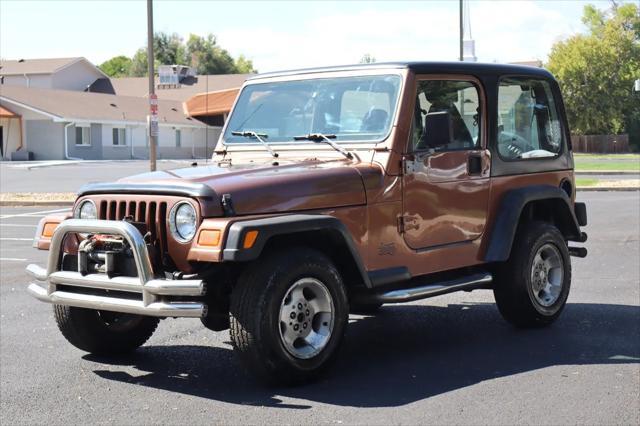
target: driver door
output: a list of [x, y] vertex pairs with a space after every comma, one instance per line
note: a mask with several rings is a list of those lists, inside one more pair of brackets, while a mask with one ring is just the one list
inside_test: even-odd
[[479, 82], [471, 77], [419, 77], [416, 83], [416, 97], [413, 123], [408, 152], [404, 161], [403, 186], [403, 234], [407, 245], [416, 250], [425, 250], [473, 241], [482, 235], [486, 222], [489, 197], [490, 155], [486, 147], [486, 134], [485, 97]]

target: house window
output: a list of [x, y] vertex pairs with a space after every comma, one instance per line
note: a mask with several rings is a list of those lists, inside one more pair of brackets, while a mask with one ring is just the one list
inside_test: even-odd
[[77, 126], [75, 129], [75, 144], [79, 146], [91, 146], [91, 127], [81, 127]]
[[114, 128], [112, 129], [113, 137], [113, 145], [116, 146], [123, 146], [127, 145], [126, 138], [126, 129], [124, 128]]
[[181, 147], [181, 130], [177, 129], [175, 131], [175, 143], [176, 147]]

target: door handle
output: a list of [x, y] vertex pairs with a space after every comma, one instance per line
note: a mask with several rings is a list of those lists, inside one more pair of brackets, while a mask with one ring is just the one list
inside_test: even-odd
[[482, 156], [479, 154], [470, 154], [468, 158], [468, 174], [471, 175], [481, 175], [482, 173]]

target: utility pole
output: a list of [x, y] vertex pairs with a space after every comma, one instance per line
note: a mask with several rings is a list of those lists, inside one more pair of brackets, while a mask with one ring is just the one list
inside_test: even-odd
[[152, 0], [147, 0], [147, 35], [148, 41], [147, 50], [148, 68], [149, 90], [148, 94], [150, 110], [148, 117], [149, 152], [150, 166], [150, 171], [156, 171], [156, 159], [157, 155], [156, 151], [158, 132], [158, 112], [157, 97], [155, 93], [154, 66], [153, 37], [153, 9]]
[[463, 29], [463, 0], [459, 0], [459, 61], [463, 61], [463, 38], [464, 34]]

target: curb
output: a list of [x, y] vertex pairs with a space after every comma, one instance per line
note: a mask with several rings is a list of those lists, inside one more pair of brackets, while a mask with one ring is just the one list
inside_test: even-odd
[[579, 186], [575, 188], [577, 191], [594, 192], [629, 192], [640, 191], [640, 187], [581, 187]]
[[633, 171], [627, 170], [623, 171], [607, 170], [600, 171], [594, 170], [583, 170], [577, 171], [573, 171], [575, 175], [636, 175], [640, 176], [640, 171]]
[[0, 207], [42, 207], [59, 206], [64, 207], [69, 206], [73, 206], [74, 202], [66, 200], [56, 200], [38, 201], [16, 200], [4, 200], [0, 202]]

